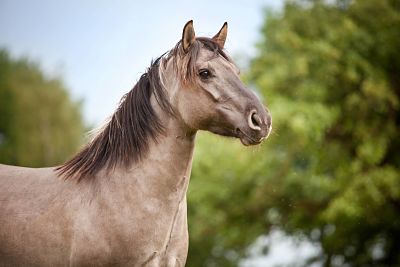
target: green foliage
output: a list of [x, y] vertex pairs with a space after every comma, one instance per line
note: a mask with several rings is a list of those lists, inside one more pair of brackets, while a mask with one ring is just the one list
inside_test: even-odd
[[275, 226], [293, 235], [307, 235], [310, 241], [321, 245], [324, 254], [314, 259], [328, 266], [337, 266], [346, 263], [352, 266], [400, 266], [400, 141], [400, 1], [377, 0], [339, 1], [289, 1], [280, 14], [267, 12], [257, 56], [252, 60], [250, 69], [245, 78], [257, 88], [266, 100], [274, 120], [274, 132], [262, 147], [254, 151], [241, 148], [239, 144], [209, 136], [200, 136], [195, 159], [189, 194], [189, 221], [191, 238], [188, 266], [235, 266], [240, 258], [245, 255], [245, 249], [256, 237], [266, 233]]
[[49, 166], [60, 163], [73, 153], [81, 143], [81, 137], [84, 130], [80, 107], [80, 103], [72, 101], [61, 81], [54, 79], [48, 79], [43, 75], [38, 66], [24, 59], [16, 60], [11, 59], [5, 50], [0, 50], [0, 163], [36, 167]]

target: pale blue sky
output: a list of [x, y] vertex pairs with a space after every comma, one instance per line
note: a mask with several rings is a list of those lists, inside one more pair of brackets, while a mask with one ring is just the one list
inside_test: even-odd
[[84, 100], [84, 116], [88, 122], [98, 125], [108, 117], [115, 109], [119, 100], [123, 94], [131, 89], [139, 77], [149, 65], [151, 59], [157, 57], [174, 46], [181, 36], [182, 27], [188, 20], [193, 19], [197, 35], [210, 36], [216, 33], [226, 20], [230, 26], [226, 48], [231, 55], [249, 56], [254, 53], [254, 44], [258, 41], [260, 27], [263, 21], [263, 7], [281, 9], [282, 0], [194, 1], [104, 1], [100, 0], [84, 1], [63, 1], [41, 0], [30, 1], [14, 0], [0, 0], [0, 47], [8, 49], [13, 56], [27, 56], [38, 62], [48, 74], [61, 76], [75, 98]]

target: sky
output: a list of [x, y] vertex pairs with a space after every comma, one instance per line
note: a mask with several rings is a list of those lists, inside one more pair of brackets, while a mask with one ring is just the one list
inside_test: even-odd
[[[322, 248], [318, 245], [310, 242], [304, 238], [299, 237], [299, 238], [288, 236], [281, 230], [273, 228], [268, 235], [260, 236], [248, 249], [249, 257], [240, 261], [240, 267], [268, 267], [279, 266], [281, 267], [286, 266], [295, 267], [304, 266], [304, 263], [309, 259], [317, 256], [321, 254]], [[317, 261], [306, 266], [310, 267], [319, 267], [324, 266], [322, 262]], [[265, 249], [269, 252], [265, 254]]]
[[279, 10], [283, 4], [282, 0], [192, 1], [111, 1], [100, 0], [74, 1], [63, 1], [41, 0], [30, 1], [14, 0], [0, 0], [0, 48], [6, 48], [14, 58], [24, 56], [39, 63], [43, 70], [51, 77], [61, 77], [74, 99], [83, 100], [83, 116], [90, 125], [97, 126], [107, 119], [116, 108], [121, 97], [132, 88], [140, 76], [150, 64], [152, 58], [156, 58], [170, 49], [180, 40], [184, 24], [193, 18], [196, 36], [213, 36], [220, 29], [224, 22], [228, 22], [228, 38], [225, 48], [234, 57], [248, 58], [255, 53], [255, 44], [259, 38], [259, 31], [264, 18], [264, 8]]

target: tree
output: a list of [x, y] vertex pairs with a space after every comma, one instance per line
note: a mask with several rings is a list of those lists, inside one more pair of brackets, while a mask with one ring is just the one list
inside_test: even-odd
[[81, 143], [84, 129], [79, 102], [73, 101], [62, 83], [59, 79], [47, 79], [37, 65], [25, 59], [12, 60], [5, 50], [0, 50], [0, 163], [7, 164], [35, 167], [49, 166], [60, 163], [73, 153]]
[[304, 264], [306, 266], [315, 261], [328, 266], [399, 266], [400, 262], [400, 174], [400, 114], [399, 110], [400, 80], [400, 2], [387, 0], [321, 1], [288, 1], [281, 13], [267, 12], [257, 55], [251, 62], [246, 78], [264, 96], [272, 113], [275, 131], [269, 141], [257, 152], [239, 152], [236, 147], [226, 148], [222, 141], [201, 137], [197, 160], [194, 164], [192, 184], [189, 193], [189, 211], [191, 227], [191, 243], [188, 266], [233, 266], [245, 255], [246, 247], [259, 236], [277, 227], [294, 236], [305, 236], [322, 247], [322, 254]]

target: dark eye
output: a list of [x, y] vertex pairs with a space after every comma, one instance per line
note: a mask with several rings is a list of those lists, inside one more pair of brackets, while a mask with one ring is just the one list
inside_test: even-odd
[[206, 80], [204, 79], [209, 79], [211, 76], [211, 72], [207, 69], [201, 69], [199, 72], [199, 74], [200, 78]]

